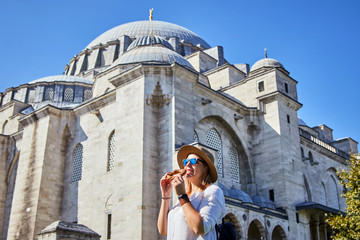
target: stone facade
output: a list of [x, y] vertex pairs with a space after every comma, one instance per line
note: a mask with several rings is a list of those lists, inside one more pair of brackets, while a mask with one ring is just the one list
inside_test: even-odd
[[[249, 64], [231, 64], [225, 61], [222, 46], [211, 47], [197, 35], [177, 25], [153, 21], [127, 23], [127, 28], [120, 26], [98, 37], [84, 50], [73, 58], [65, 68], [65, 75], [48, 77], [10, 88], [0, 95], [0, 152], [1, 179], [0, 190], [0, 226], [2, 239], [55, 239], [46, 227], [55, 225], [62, 221], [82, 224], [101, 235], [101, 239], [165, 239], [158, 234], [156, 224], [160, 201], [159, 180], [164, 173], [177, 167], [176, 152], [181, 145], [197, 142], [213, 149], [219, 176], [217, 184], [223, 189], [226, 201], [227, 214], [225, 220], [235, 224], [240, 239], [328, 239], [330, 231], [324, 222], [324, 213], [344, 211], [346, 202], [340, 196], [342, 189], [335, 174], [337, 169], [346, 167], [349, 153], [357, 153], [357, 142], [350, 138], [333, 140], [332, 129], [324, 125], [311, 128], [297, 118], [297, 111], [302, 107], [297, 98], [296, 82], [281, 63], [273, 59], [262, 58], [249, 70]], [[139, 24], [151, 30], [150, 42], [142, 41], [142, 37], [150, 38], [145, 32], [137, 32]], [[123, 63], [121, 57], [124, 53], [142, 61]], [[131, 43], [138, 44], [127, 50]], [[156, 51], [165, 47], [167, 51]]]

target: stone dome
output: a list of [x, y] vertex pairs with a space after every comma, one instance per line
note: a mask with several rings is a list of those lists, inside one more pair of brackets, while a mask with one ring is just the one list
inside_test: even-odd
[[261, 207], [267, 207], [265, 208], [275, 209], [275, 205], [274, 202], [273, 202], [269, 199], [268, 199], [265, 197], [261, 195], [256, 195], [251, 199], [253, 199], [253, 203]]
[[253, 71], [254, 71], [263, 67], [272, 67], [277, 68], [275, 67], [280, 67], [285, 69], [283, 65], [278, 61], [274, 59], [270, 58], [265, 58], [258, 61], [251, 67], [250, 72]]
[[165, 39], [161, 37], [157, 36], [145, 36], [135, 40], [131, 43], [127, 49], [127, 51], [139, 46], [154, 45], [160, 44], [172, 50], [174, 50], [170, 43]]
[[166, 22], [160, 21], [137, 21], [120, 25], [109, 30], [102, 34], [91, 42], [86, 48], [90, 49], [92, 47], [101, 44], [105, 44], [111, 41], [115, 40], [120, 39], [121, 36], [126, 35], [133, 39], [137, 39], [144, 36], [148, 36], [152, 31], [152, 34], [159, 36], [163, 38], [168, 39], [172, 37], [177, 37], [181, 41], [189, 42], [195, 46], [199, 44], [206, 49], [211, 47], [209, 44], [197, 35], [191, 31], [185, 28], [178, 25]]
[[228, 190], [229, 196], [233, 198], [241, 200], [242, 202], [253, 203], [253, 202], [249, 195], [243, 191], [242, 191], [238, 189], [232, 188]]
[[93, 84], [93, 81], [79, 77], [66, 75], [52, 75], [54, 76], [49, 76], [37, 79], [30, 82], [28, 83], [31, 84], [45, 82], [49, 83], [50, 82], [61, 82], [74, 83], [78, 83]]
[[112, 65], [113, 66], [120, 64], [127, 64], [144, 62], [145, 63], [164, 63], [171, 64], [175, 62], [183, 66], [186, 66], [192, 69], [194, 69], [192, 65], [184, 58], [179, 54], [167, 48], [159, 46], [146, 46], [142, 47], [138, 47], [126, 52], [117, 59]]

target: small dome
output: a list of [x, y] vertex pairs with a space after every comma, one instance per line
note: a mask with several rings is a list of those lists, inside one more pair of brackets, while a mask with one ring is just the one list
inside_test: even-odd
[[251, 67], [250, 72], [253, 71], [254, 71], [263, 67], [272, 67], [277, 68], [275, 67], [280, 67], [285, 69], [283, 65], [278, 61], [274, 59], [270, 58], [265, 58], [258, 61]]
[[99, 44], [105, 44], [111, 41], [115, 40], [120, 39], [121, 36], [126, 35], [133, 39], [138, 38], [149, 35], [151, 31], [155, 35], [168, 39], [172, 37], [177, 37], [181, 41], [183, 40], [192, 44], [195, 46], [199, 44], [206, 48], [206, 49], [210, 48], [210, 45], [197, 35], [191, 31], [185, 28], [178, 25], [166, 22], [160, 21], [137, 21], [120, 25], [109, 30], [102, 34], [91, 42], [86, 48], [90, 48]]
[[229, 196], [233, 198], [241, 200], [242, 202], [253, 203], [253, 202], [249, 195], [243, 191], [242, 191], [238, 189], [232, 188], [228, 190]]
[[55, 76], [50, 76], [41, 78], [30, 82], [28, 83], [30, 84], [44, 82], [63, 82], [74, 83], [78, 83], [93, 84], [93, 81], [79, 77], [66, 75], [53, 75]]
[[111, 66], [114, 66], [118, 64], [141, 63], [147, 62], [165, 63], [171, 64], [175, 62], [183, 66], [186, 66], [192, 69], [194, 69], [193, 67], [187, 60], [177, 53], [169, 49], [164, 47], [154, 46], [146, 46], [144, 47], [135, 48], [121, 55]]
[[225, 196], [229, 196], [229, 194], [227, 189], [223, 184], [219, 183], [218, 184], [218, 185], [222, 190]]
[[128, 51], [138, 46], [140, 46], [155, 45], [160, 44], [172, 50], [174, 50], [170, 43], [166, 40], [165, 39], [158, 36], [144, 36], [132, 42], [127, 49], [127, 51]]
[[302, 119], [298, 117], [298, 125], [307, 126], [308, 126]]
[[265, 197], [260, 195], [256, 195], [251, 199], [253, 199], [253, 203], [261, 207], [267, 207], [265, 208], [275, 209], [275, 207], [274, 202], [273, 202], [269, 199], [268, 199]]

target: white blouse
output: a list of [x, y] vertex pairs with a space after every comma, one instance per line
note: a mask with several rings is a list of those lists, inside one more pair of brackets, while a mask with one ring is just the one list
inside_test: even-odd
[[192, 194], [189, 198], [193, 206], [200, 214], [203, 220], [204, 228], [204, 235], [200, 236], [196, 235], [193, 231], [188, 225], [183, 211], [181, 206], [178, 201], [170, 210], [168, 214], [167, 236], [167, 240], [217, 240], [216, 234], [215, 225], [218, 221], [220, 223], [222, 218], [225, 216], [225, 202], [223, 192], [217, 185], [211, 185], [203, 191]]

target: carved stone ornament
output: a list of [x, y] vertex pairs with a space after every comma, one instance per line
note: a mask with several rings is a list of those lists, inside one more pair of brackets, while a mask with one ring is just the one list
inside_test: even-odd
[[152, 95], [146, 99], [146, 103], [147, 105], [151, 105], [156, 108], [160, 108], [164, 106], [164, 104], [168, 105], [170, 103], [171, 99], [169, 95], [167, 94], [163, 94], [160, 83], [158, 81], [156, 87], [155, 85], [154, 94], [150, 94]]

